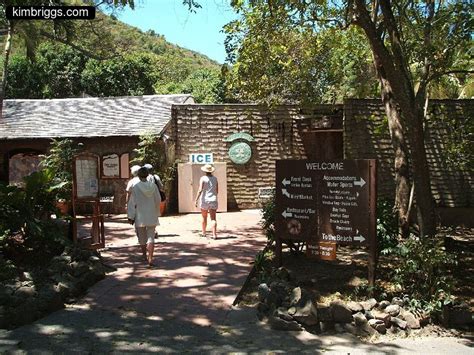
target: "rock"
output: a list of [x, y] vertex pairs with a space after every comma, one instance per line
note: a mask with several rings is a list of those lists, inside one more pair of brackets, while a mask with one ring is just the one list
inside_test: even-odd
[[384, 312], [382, 311], [374, 310], [373, 309], [372, 314], [374, 317], [374, 319], [383, 321], [386, 326], [386, 327], [390, 327], [391, 318], [390, 314]]
[[292, 316], [288, 314], [286, 309], [281, 307], [276, 310], [275, 311], [273, 315], [275, 317], [277, 317], [290, 322], [294, 320]]
[[32, 281], [33, 281], [33, 278], [30, 272], [23, 272], [23, 280]]
[[347, 307], [353, 312], [362, 312], [364, 309], [362, 305], [358, 302], [351, 301], [347, 303]]
[[92, 255], [93, 256], [89, 257], [89, 261], [94, 262], [100, 262], [100, 258], [98, 256]]
[[394, 297], [391, 302], [393, 305], [397, 305], [402, 307], [404, 305], [404, 301], [400, 298], [398, 297]]
[[339, 300], [335, 300], [337, 301], [332, 301], [330, 305], [333, 321], [337, 323], [351, 323], [353, 319], [352, 316], [352, 312], [345, 304], [345, 303]]
[[64, 304], [60, 292], [59, 294], [59, 289], [57, 290], [51, 287], [51, 288], [48, 287], [41, 290], [38, 296], [38, 302], [44, 304], [44, 310], [50, 313], [60, 309], [64, 308]]
[[325, 333], [328, 332], [334, 331], [335, 327], [335, 323], [330, 321], [323, 321], [325, 322], [320, 322], [320, 326], [321, 332]]
[[377, 305], [377, 301], [373, 298], [370, 299], [366, 301], [362, 302], [361, 303], [361, 304], [365, 311], [370, 311]]
[[273, 291], [273, 289], [271, 289], [270, 293], [267, 295], [265, 304], [266, 303], [270, 308], [275, 308], [275, 309], [281, 306], [282, 300], [278, 294], [277, 292]]
[[89, 272], [89, 265], [86, 263], [82, 261], [80, 262], [75, 262], [71, 263], [71, 265], [75, 264], [75, 266], [73, 266], [73, 275], [77, 277], [79, 277]]
[[261, 302], [257, 305], [257, 315], [260, 320], [261, 320], [266, 317], [266, 316], [270, 310], [269, 306], [265, 303]]
[[399, 318], [395, 317], [391, 317], [391, 323], [395, 325], [399, 328], [403, 330], [405, 330], [407, 327], [407, 322]]
[[317, 311], [318, 317], [321, 322], [333, 322], [333, 319], [331, 311], [331, 307], [326, 305], [320, 304], [318, 304], [317, 307]]
[[300, 287], [297, 287], [293, 289], [290, 297], [290, 304], [291, 306], [295, 305], [300, 301], [302, 296], [302, 292]]
[[385, 308], [385, 312], [389, 314], [393, 317], [397, 317], [400, 312], [400, 306], [398, 305], [390, 305]]
[[384, 309], [391, 304], [390, 303], [390, 302], [386, 300], [383, 301], [382, 300], [379, 304], [379, 308], [381, 309]]
[[258, 287], [258, 298], [260, 302], [265, 302], [266, 299], [270, 292], [270, 289], [266, 283], [261, 283]]
[[279, 281], [273, 282], [270, 285], [270, 289], [272, 293], [276, 293], [279, 297], [282, 303], [287, 297], [288, 299], [288, 289], [287, 291], [288, 286], [289, 285], [284, 282]]
[[354, 313], [353, 317], [356, 326], [365, 326], [368, 322], [367, 318], [360, 312], [359, 312], [355, 314]]
[[280, 267], [274, 271], [274, 275], [281, 280], [288, 281], [290, 280], [290, 275], [288, 271], [285, 267]]
[[313, 326], [319, 323], [317, 309], [311, 301], [312, 300], [307, 300], [307, 303], [302, 307], [297, 307], [295, 312], [292, 316], [294, 319], [306, 326]]
[[407, 311], [403, 311], [400, 316], [407, 322], [407, 327], [411, 329], [418, 329], [421, 327], [419, 322], [416, 318], [412, 313]]
[[296, 307], [290, 307], [287, 312], [289, 313], [287, 314], [293, 315], [295, 314], [297, 310]]
[[374, 317], [371, 311], [364, 311], [364, 315], [368, 320], [373, 319], [374, 319]]
[[268, 321], [268, 322], [271, 328], [275, 330], [288, 331], [299, 331], [303, 330], [303, 329], [300, 324], [295, 321], [286, 321], [280, 318], [271, 316]]
[[27, 285], [23, 286], [22, 286], [15, 291], [14, 295], [17, 297], [25, 299], [34, 297], [38, 294], [34, 285], [30, 286], [25, 286]]
[[368, 323], [369, 325], [378, 332], [382, 334], [385, 334], [387, 330], [387, 328], [384, 322], [384, 321], [377, 319], [372, 319], [368, 321]]

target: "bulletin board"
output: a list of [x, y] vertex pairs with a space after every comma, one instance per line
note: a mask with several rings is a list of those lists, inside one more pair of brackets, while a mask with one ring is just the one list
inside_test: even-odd
[[74, 158], [74, 195], [77, 200], [93, 200], [99, 198], [99, 160], [98, 156], [90, 154], [82, 154], [84, 155], [79, 155]]

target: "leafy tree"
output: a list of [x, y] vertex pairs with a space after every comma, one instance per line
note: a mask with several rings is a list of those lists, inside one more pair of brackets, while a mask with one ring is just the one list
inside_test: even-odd
[[435, 235], [436, 223], [424, 142], [424, 115], [430, 86], [444, 76], [456, 74], [463, 75], [472, 70], [472, 60], [458, 61], [459, 54], [472, 44], [471, 39], [473, 4], [469, 2], [443, 1], [428, 0], [424, 1], [405, 0], [394, 2], [390, 0], [350, 0], [338, 2], [315, 2], [280, 0], [256, 0], [250, 1], [238, 0], [231, 3], [237, 11], [259, 12], [263, 6], [268, 6], [268, 18], [275, 22], [273, 26], [278, 27], [283, 23], [288, 27], [293, 27], [305, 32], [309, 27], [314, 35], [318, 35], [328, 28], [337, 31], [353, 27], [361, 29], [370, 47], [389, 123], [389, 127], [395, 152], [395, 167], [397, 187], [396, 200], [399, 211], [399, 221], [407, 231], [409, 191], [409, 162], [411, 162], [417, 206], [418, 220], [421, 235]]
[[225, 26], [228, 59], [233, 65], [231, 72], [227, 79], [228, 88], [236, 92], [236, 99], [243, 101], [260, 101], [268, 103], [307, 103], [332, 102], [348, 96], [357, 97], [364, 97], [375, 93], [375, 76], [367, 57], [370, 52], [361, 33], [355, 29], [344, 32], [328, 29], [315, 34], [311, 26], [294, 24], [286, 20], [287, 14], [285, 8], [271, 8], [266, 2], [257, 2], [250, 6], [236, 7], [241, 14], [241, 18]]
[[36, 63], [30, 62], [25, 56], [12, 56], [10, 61], [9, 66], [6, 90], [6, 97], [15, 98], [42, 98], [42, 90], [43, 78]]
[[35, 65], [42, 74], [43, 77], [42, 98], [48, 98], [78, 97], [84, 91], [80, 84], [81, 74], [84, 69], [87, 60], [86, 56], [68, 46], [60, 44], [45, 43], [40, 45], [37, 51], [37, 60]]
[[219, 70], [205, 69], [199, 69], [190, 74], [183, 83], [183, 93], [191, 93], [197, 103], [217, 103], [222, 102], [222, 86], [223, 84]]
[[154, 59], [151, 55], [145, 54], [131, 54], [123, 57], [119, 57], [103, 61], [100, 61], [92, 59], [87, 62], [81, 76], [81, 82], [86, 93], [93, 96], [117, 96], [154, 94], [153, 85], [155, 81], [153, 70], [155, 63]]

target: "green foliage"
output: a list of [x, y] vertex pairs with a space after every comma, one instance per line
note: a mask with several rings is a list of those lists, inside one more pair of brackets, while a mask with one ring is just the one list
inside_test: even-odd
[[443, 240], [438, 238], [420, 238], [412, 236], [410, 238], [401, 242], [396, 249], [396, 254], [399, 259], [399, 266], [394, 269], [393, 274], [393, 279], [400, 291], [407, 293], [412, 301], [410, 306], [416, 310], [422, 310], [435, 313], [441, 311], [442, 306], [452, 301], [451, 292], [453, 288], [453, 279], [451, 273], [452, 267], [456, 265], [457, 261], [455, 256], [447, 252], [443, 244]]
[[218, 103], [222, 102], [223, 82], [219, 71], [212, 69], [199, 69], [188, 76], [184, 82], [183, 85], [182, 93], [191, 93], [197, 103], [203, 103], [207, 104], [214, 103]]
[[36, 63], [31, 63], [26, 57], [20, 56], [14, 56], [10, 59], [7, 75], [6, 97], [17, 98], [42, 98], [42, 76]]
[[167, 162], [164, 143], [160, 140], [158, 136], [150, 132], [146, 132], [139, 137], [138, 148], [134, 149], [134, 157], [130, 162], [131, 165], [135, 164], [142, 165], [149, 163], [154, 167], [154, 171], [160, 178], [165, 186], [173, 181], [176, 172], [176, 168], [175, 164]]
[[271, 197], [266, 201], [264, 203], [262, 209], [262, 219], [260, 223], [264, 231], [268, 241], [273, 242], [275, 239], [275, 227], [274, 223], [275, 223], [275, 194], [273, 193]]
[[85, 55], [65, 45], [45, 43], [40, 45], [37, 51], [37, 59], [36, 64], [38, 72], [42, 74], [42, 98], [54, 98], [75, 97], [80, 96], [84, 89], [80, 84], [81, 74], [84, 69], [87, 59]]
[[[210, 102], [217, 97], [215, 93], [220, 82], [215, 80], [215, 73], [219, 68], [218, 64], [201, 54], [168, 43], [163, 36], [150, 31], [146, 33], [99, 12], [95, 21], [25, 21], [16, 23], [11, 56], [8, 66], [7, 98], [51, 98], [78, 97], [84, 93], [93, 96], [114, 96], [183, 93], [197, 93], [199, 102]], [[193, 73], [202, 69], [204, 71], [191, 78]], [[106, 2], [101, 5], [105, 6], [111, 2]], [[40, 3], [45, 0], [36, 0]]]
[[104, 61], [99, 61], [91, 59], [87, 63], [81, 77], [81, 83], [88, 94], [94, 96], [117, 96], [140, 95], [154, 94], [153, 86], [154, 80], [153, 68], [155, 63], [151, 55], [145, 54], [133, 54]]
[[393, 208], [393, 203], [391, 200], [383, 199], [379, 199], [377, 202], [377, 224], [376, 224], [378, 243], [378, 248], [382, 254], [389, 254], [393, 252], [398, 243], [398, 227], [397, 216]]
[[0, 183], [0, 230], [3, 233], [8, 230], [13, 234], [20, 233], [26, 238], [37, 238], [43, 236], [46, 230], [51, 228], [50, 214], [57, 213], [56, 202], [58, 198], [58, 194], [64, 186], [65, 182], [55, 183], [52, 171], [44, 169], [24, 178], [24, 187], [11, 186]]
[[355, 29], [342, 32], [330, 28], [315, 32], [309, 24], [297, 25], [291, 22], [284, 7], [276, 6], [271, 8], [267, 2], [260, 1], [245, 5], [245, 1], [233, 6], [241, 12], [241, 19], [224, 26], [227, 35], [226, 46], [229, 61], [234, 64], [226, 77], [227, 90], [234, 93], [236, 99], [243, 101], [261, 101], [269, 104], [285, 102], [306, 104], [315, 103], [341, 101], [346, 97], [362, 97], [371, 96], [377, 93], [377, 84], [370, 60], [370, 51], [361, 33]]
[[48, 154], [44, 156], [40, 164], [40, 166], [46, 171], [44, 173], [51, 177], [55, 185], [56, 186], [60, 186], [58, 197], [62, 199], [71, 200], [72, 196], [73, 166], [73, 157], [79, 150], [71, 139], [53, 139], [52, 140]]

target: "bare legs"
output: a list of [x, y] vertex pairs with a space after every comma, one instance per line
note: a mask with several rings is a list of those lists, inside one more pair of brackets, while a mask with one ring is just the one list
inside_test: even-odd
[[202, 234], [200, 235], [204, 236], [206, 235], [207, 223], [207, 219], [208, 211], [203, 209], [201, 209], [202, 221]]
[[146, 259], [149, 266], [153, 266], [154, 243], [155, 233], [156, 233], [155, 226], [145, 226], [139, 227], [137, 229], [140, 247], [143, 257]]
[[211, 221], [211, 228], [214, 240], [215, 239], [217, 239], [217, 227], [216, 214], [216, 210], [210, 209], [212, 210], [209, 210], [210, 217]]
[[148, 264], [149, 266], [153, 266], [153, 261], [154, 247], [154, 243], [147, 243], [146, 248], [148, 252], [147, 258]]
[[[217, 239], [217, 229], [216, 214], [216, 210], [210, 209], [209, 212], [210, 217], [211, 221], [211, 228], [212, 234], [214, 239]], [[202, 221], [202, 236], [206, 236], [208, 210], [201, 209]]]

